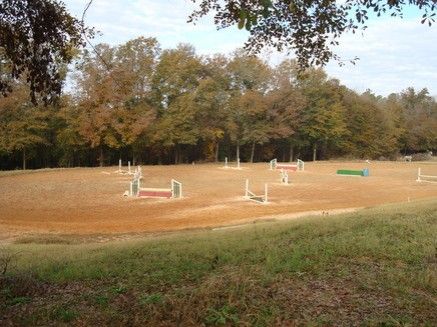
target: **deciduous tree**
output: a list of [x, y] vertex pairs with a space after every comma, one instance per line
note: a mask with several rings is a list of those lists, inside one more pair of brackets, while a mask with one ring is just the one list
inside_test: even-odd
[[4, 96], [11, 92], [14, 82], [19, 79], [26, 80], [29, 86], [29, 92], [33, 103], [37, 102], [38, 97], [46, 103], [50, 102], [60, 95], [64, 77], [62, 73], [63, 67], [71, 62], [75, 53], [75, 49], [84, 45], [84, 36], [92, 34], [92, 30], [86, 29], [82, 22], [70, 15], [62, 2], [54, 0], [1, 0], [0, 5], [0, 91]]
[[384, 15], [400, 16], [409, 8], [414, 7], [422, 13], [421, 22], [431, 25], [434, 21], [437, 5], [435, 0], [401, 0], [379, 1], [369, 0], [323, 1], [309, 0], [305, 1], [297, 0], [230, 0], [226, 1], [218, 0], [193, 0], [199, 7], [189, 16], [189, 21], [193, 22], [210, 13], [214, 14], [214, 23], [220, 28], [236, 26], [241, 29], [245, 28], [250, 34], [245, 46], [250, 52], [257, 53], [266, 46], [274, 47], [281, 52], [285, 50], [295, 52], [299, 64], [302, 69], [311, 65], [323, 65], [333, 58], [341, 60], [331, 49], [338, 44], [340, 36], [349, 31], [355, 32], [361, 28], [366, 28], [366, 22], [372, 17]]

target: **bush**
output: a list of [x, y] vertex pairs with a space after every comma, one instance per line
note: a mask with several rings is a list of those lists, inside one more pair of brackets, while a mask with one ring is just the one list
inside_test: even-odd
[[412, 161], [428, 161], [432, 159], [432, 152], [426, 152], [424, 153], [417, 153], [412, 155]]

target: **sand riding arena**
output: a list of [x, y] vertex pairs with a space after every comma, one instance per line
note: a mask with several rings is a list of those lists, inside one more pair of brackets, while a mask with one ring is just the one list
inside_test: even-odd
[[[142, 185], [153, 187], [168, 187], [170, 179], [179, 180], [183, 186], [183, 196], [179, 198], [163, 199], [123, 196], [132, 179], [132, 175], [116, 173], [117, 167], [60, 169], [34, 171], [22, 173], [0, 173], [0, 240], [12, 239], [24, 235], [53, 234], [64, 235], [114, 235], [144, 233], [235, 225], [263, 219], [286, 218], [304, 212], [330, 212], [341, 209], [367, 207], [390, 203], [397, 203], [437, 197], [437, 183], [416, 182], [419, 167], [424, 175], [437, 176], [437, 164], [401, 162], [352, 162], [307, 162], [304, 171], [289, 172], [289, 184], [281, 184], [281, 171], [269, 169], [269, 163], [242, 164], [240, 169], [225, 169], [221, 164], [205, 164], [166, 166], [142, 166]], [[244, 197], [246, 180], [250, 180], [251, 192], [262, 193], [268, 184], [268, 203], [257, 203]], [[335, 172], [340, 169], [360, 170], [368, 167], [370, 173], [368, 177], [339, 175]]]

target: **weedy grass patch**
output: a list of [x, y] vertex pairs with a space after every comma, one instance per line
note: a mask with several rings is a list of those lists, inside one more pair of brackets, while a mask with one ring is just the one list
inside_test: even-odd
[[332, 325], [437, 325], [435, 307], [437, 296], [437, 201], [425, 201], [400, 205], [389, 205], [336, 216], [310, 217], [288, 221], [258, 223], [232, 230], [186, 232], [163, 236], [159, 238], [99, 244], [13, 244], [1, 250], [20, 253], [13, 267], [1, 278], [0, 324], [13, 322], [26, 325], [55, 323], [88, 324], [179, 325], [246, 325], [262, 326], [287, 324]]

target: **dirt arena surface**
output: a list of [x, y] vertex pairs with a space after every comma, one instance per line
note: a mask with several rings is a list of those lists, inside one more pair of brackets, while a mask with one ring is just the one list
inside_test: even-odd
[[[143, 187], [169, 187], [171, 177], [183, 183], [183, 199], [151, 199], [122, 197], [132, 177], [115, 173], [117, 167], [43, 170], [17, 174], [0, 173], [0, 240], [12, 239], [24, 235], [53, 234], [108, 235], [169, 231], [185, 229], [232, 225], [263, 219], [284, 217], [302, 212], [365, 207], [437, 197], [437, 183], [416, 183], [417, 168], [422, 167], [422, 174], [437, 175], [437, 164], [428, 163], [374, 162], [369, 163], [318, 162], [306, 163], [304, 172], [289, 172], [291, 186], [280, 185], [280, 171], [269, 171], [267, 163], [243, 164], [241, 170], [223, 168], [218, 164], [163, 166], [143, 166]], [[269, 204], [261, 204], [243, 199], [245, 178], [250, 178], [251, 192], [263, 193], [264, 183], [269, 183]], [[370, 168], [370, 177], [354, 177], [335, 175], [336, 169], [359, 169]]]

